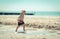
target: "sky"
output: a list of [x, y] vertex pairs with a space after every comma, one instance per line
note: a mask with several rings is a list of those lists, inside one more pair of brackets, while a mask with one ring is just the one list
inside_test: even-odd
[[0, 12], [19, 12], [20, 10], [33, 11], [60, 11], [60, 0], [0, 0]]

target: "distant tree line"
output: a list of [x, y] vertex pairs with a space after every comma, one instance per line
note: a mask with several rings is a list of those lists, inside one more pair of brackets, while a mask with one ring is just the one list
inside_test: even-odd
[[[0, 12], [0, 15], [20, 15], [20, 13], [8, 13]], [[32, 13], [27, 13], [24, 15], [35, 15]]]

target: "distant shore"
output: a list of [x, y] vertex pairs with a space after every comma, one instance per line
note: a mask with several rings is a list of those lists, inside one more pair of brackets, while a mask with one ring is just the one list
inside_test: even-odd
[[[12, 12], [14, 13], [8, 12], [0, 12], [0, 15], [20, 15], [20, 13], [16, 13]], [[32, 13], [27, 13], [24, 15], [35, 15]]]

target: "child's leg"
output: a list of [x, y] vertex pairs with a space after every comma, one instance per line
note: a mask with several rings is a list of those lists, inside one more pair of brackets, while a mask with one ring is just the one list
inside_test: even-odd
[[16, 29], [16, 33], [17, 31], [20, 26], [17, 26]]
[[23, 29], [25, 32], [25, 24], [23, 24]]

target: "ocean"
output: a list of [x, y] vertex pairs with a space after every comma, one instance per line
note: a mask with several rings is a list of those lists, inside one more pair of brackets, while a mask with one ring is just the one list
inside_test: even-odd
[[60, 12], [38, 12], [33, 14], [36, 14], [34, 15], [41, 16], [60, 16]]

